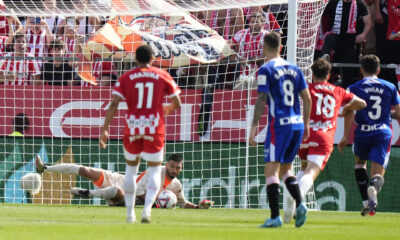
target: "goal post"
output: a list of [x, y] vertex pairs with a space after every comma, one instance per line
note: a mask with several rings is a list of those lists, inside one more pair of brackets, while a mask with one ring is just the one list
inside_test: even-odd
[[[5, 68], [0, 71], [6, 75], [20, 76], [19, 82], [8, 79], [0, 87], [1, 94], [0, 109], [4, 116], [0, 121], [0, 185], [0, 202], [10, 203], [105, 204], [103, 200], [95, 199], [86, 200], [71, 196], [69, 189], [73, 187], [94, 188], [93, 183], [82, 177], [66, 174], [45, 173], [42, 177], [42, 189], [37, 195], [29, 196], [20, 188], [19, 179], [27, 173], [34, 172], [34, 156], [39, 154], [47, 164], [73, 163], [125, 173], [125, 165], [121, 141], [123, 132], [126, 103], [122, 102], [110, 129], [110, 139], [107, 150], [98, 148], [98, 139], [105, 115], [110, 105], [111, 91], [118, 77], [134, 66], [135, 48], [143, 43], [151, 46], [156, 58], [154, 65], [166, 69], [182, 89], [182, 108], [166, 118], [166, 157], [173, 153], [180, 153], [184, 158], [183, 170], [180, 176], [185, 197], [195, 203], [206, 198], [216, 202], [215, 207], [267, 208], [264, 169], [264, 148], [262, 144], [265, 140], [267, 120], [265, 113], [261, 120], [257, 137], [258, 147], [249, 147], [248, 136], [257, 96], [255, 75], [262, 60], [262, 32], [277, 31], [282, 35], [284, 45], [282, 56], [299, 65], [307, 79], [311, 80], [310, 69], [319, 22], [326, 1], [230, 0], [118, 0], [40, 1], [3, 1], [0, 15], [22, 17], [29, 16], [21, 25], [32, 24], [31, 28], [37, 27], [36, 18], [41, 16], [53, 33], [53, 38], [61, 38], [65, 45], [65, 54], [63, 58], [48, 50], [56, 47], [47, 42], [27, 42], [32, 55], [12, 55], [20, 48], [14, 42], [10, 45], [13, 49], [0, 56], [0, 66], [6, 66], [9, 61], [36, 61], [40, 68], [41, 78], [38, 85], [34, 85], [33, 70], [28, 68], [19, 75], [17, 69]], [[63, 60], [68, 64], [62, 72], [70, 74], [68, 83], [54, 84], [48, 78], [60, 73], [58, 66], [47, 67], [46, 63]], [[16, 116], [22, 112], [29, 118], [29, 127], [21, 137], [9, 135], [16, 130]], [[312, 207], [316, 204], [313, 192], [308, 202]], [[39, 33], [26, 31], [26, 38]], [[144, 171], [146, 166], [143, 162], [139, 170]], [[50, 20], [59, 16], [60, 22]], [[32, 81], [29, 85], [23, 81]]]

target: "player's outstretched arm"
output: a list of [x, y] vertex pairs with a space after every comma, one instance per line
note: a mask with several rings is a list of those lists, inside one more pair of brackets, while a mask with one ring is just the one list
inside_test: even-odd
[[312, 102], [311, 97], [308, 88], [304, 88], [300, 93], [300, 95], [303, 101], [303, 113], [304, 129], [303, 140], [306, 140], [309, 136], [309, 126], [311, 107]]
[[185, 203], [184, 208], [188, 208], [189, 210], [189, 208], [198, 209], [207, 209], [211, 208], [214, 204], [214, 201], [209, 200], [205, 199], [207, 200], [200, 200], [198, 205], [195, 204], [190, 202], [186, 202], [186, 205]]
[[391, 116], [393, 119], [400, 120], [400, 104], [394, 106], [394, 110], [391, 111]]
[[180, 95], [176, 95], [171, 98], [171, 103], [167, 105], [163, 106], [164, 116], [166, 116], [170, 114], [172, 112], [180, 108], [181, 104], [181, 100], [179, 96]]
[[258, 97], [256, 101], [254, 113], [253, 120], [252, 124], [249, 138], [249, 142], [251, 146], [256, 146], [257, 144], [255, 141], [256, 132], [258, 123], [265, 108], [267, 95], [265, 92], [258, 92]]
[[121, 97], [117, 95], [113, 95], [113, 99], [110, 105], [110, 107], [107, 113], [103, 128], [102, 129], [100, 140], [100, 146], [101, 148], [105, 148], [107, 147], [108, 133], [108, 129], [111, 122], [114, 117], [119, 105], [119, 103], [122, 99]]
[[362, 109], [366, 107], [367, 106], [365, 101], [362, 99], [356, 96], [354, 96], [353, 100], [349, 103], [344, 106], [341, 115], [340, 113], [340, 117], [344, 117], [345, 116], [350, 112], [357, 111]]
[[341, 154], [344, 148], [347, 144], [348, 143], [348, 139], [351, 128], [354, 118], [354, 113], [353, 111], [349, 111], [344, 117], [344, 131], [343, 136], [339, 144], [338, 145], [338, 149]]

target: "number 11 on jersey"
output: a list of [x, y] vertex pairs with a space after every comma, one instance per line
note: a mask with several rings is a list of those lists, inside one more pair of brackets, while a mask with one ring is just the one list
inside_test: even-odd
[[137, 109], [142, 109], [143, 104], [144, 92], [145, 88], [147, 89], [147, 93], [146, 108], [149, 109], [152, 107], [153, 94], [154, 84], [153, 82], [146, 82], [144, 85], [142, 82], [138, 82], [135, 86], [138, 90], [138, 100]]

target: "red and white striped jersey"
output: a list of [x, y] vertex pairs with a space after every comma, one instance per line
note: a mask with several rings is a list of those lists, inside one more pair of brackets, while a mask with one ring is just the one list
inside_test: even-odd
[[281, 28], [275, 17], [272, 13], [267, 13], [263, 12], [264, 15], [266, 19], [266, 21], [264, 25], [264, 29], [270, 31], [280, 31], [281, 29]]
[[77, 39], [72, 38], [68, 38], [67, 36], [63, 37], [60, 37], [60, 38], [65, 44], [65, 57], [73, 57], [73, 56], [77, 42]]
[[6, 47], [6, 42], [8, 39], [8, 37], [6, 36], [0, 36], [0, 55], [6, 54], [5, 53], [5, 52], [7, 45]]
[[[36, 60], [24, 59], [18, 60], [20, 59], [15, 59], [15, 53], [7, 53], [5, 55], [6, 59], [0, 60], [0, 68], [2, 72], [5, 72], [5, 74], [11, 74], [15, 75], [15, 81], [10, 81], [6, 84], [11, 85], [32, 85], [34, 80], [33, 76], [41, 74], [40, 70], [40, 66]], [[25, 57], [32, 57], [34, 56], [28, 53], [25, 53]]]
[[8, 22], [7, 17], [3, 16], [0, 16], [0, 36], [8, 36], [9, 32], [9, 26]]
[[[42, 29], [39, 33], [35, 33], [30, 29], [29, 29], [26, 34], [27, 38], [27, 52], [31, 54], [36, 57], [42, 57], [46, 56], [48, 52], [47, 43], [46, 31]], [[43, 62], [43, 60], [39, 60], [39, 62]]]
[[[103, 75], [110, 75], [114, 74], [115, 68], [115, 64], [111, 62], [95, 61], [92, 66], [92, 74], [96, 79], [96, 81], [100, 84]], [[84, 87], [92, 86], [92, 84], [86, 81], [81, 81], [81, 86], [86, 86]]]
[[235, 34], [232, 39], [234, 43], [239, 45], [239, 54], [241, 57], [248, 58], [254, 58], [263, 54], [263, 41], [264, 35], [269, 32], [263, 29], [260, 33], [256, 34], [258, 35], [253, 35], [250, 30], [251, 29], [243, 29]]
[[[223, 33], [223, 37], [225, 40], [229, 40], [230, 38], [230, 27], [231, 9], [227, 9], [226, 12], [225, 22], [223, 28], [224, 28]], [[212, 10], [210, 18], [211, 18], [210, 22], [211, 24], [210, 28], [218, 32], [219, 27], [218, 24], [218, 19], [219, 11], [221, 10]]]
[[93, 64], [92, 71], [93, 71], [93, 75], [99, 83], [99, 81], [101, 81], [103, 75], [112, 75], [115, 69], [114, 63], [110, 62], [99, 61], [95, 61]]

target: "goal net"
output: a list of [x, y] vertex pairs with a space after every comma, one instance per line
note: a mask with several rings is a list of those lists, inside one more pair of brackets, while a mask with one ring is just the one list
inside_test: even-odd
[[[325, 5], [325, 0], [296, 1], [293, 29], [289, 28], [288, 2], [284, 0], [122, 0], [7, 1], [0, 1], [0, 38], [3, 49], [0, 57], [1, 85], [0, 110], [3, 116], [0, 121], [0, 202], [10, 203], [93, 204], [105, 204], [104, 199], [80, 199], [70, 194], [71, 187], [96, 188], [93, 182], [81, 176], [56, 173], [43, 173], [40, 193], [32, 194], [21, 187], [20, 181], [22, 176], [35, 171], [35, 156], [39, 155], [49, 166], [64, 163], [71, 163], [124, 173], [125, 167], [121, 140], [124, 126], [124, 113], [128, 106], [122, 102], [110, 128], [110, 138], [107, 150], [99, 149], [99, 134], [111, 101], [111, 91], [118, 77], [135, 66], [135, 49], [142, 44], [150, 45], [156, 58], [153, 65], [167, 70], [173, 77], [181, 89], [182, 108], [166, 118], [166, 158], [173, 153], [182, 154], [184, 161], [183, 170], [179, 177], [183, 185], [183, 191], [186, 199], [197, 204], [200, 199], [212, 199], [217, 207], [268, 208], [264, 172], [264, 142], [267, 124], [266, 111], [260, 122], [259, 131], [256, 138], [259, 146], [249, 147], [248, 138], [257, 94], [255, 74], [263, 62], [262, 49], [262, 40], [265, 33], [275, 31], [281, 34], [283, 42], [282, 58], [292, 57], [303, 71], [309, 82], [311, 78], [310, 67], [313, 61], [314, 47], [321, 15]], [[310, 208], [317, 208], [315, 196], [312, 192], [307, 198]], [[140, 171], [145, 170], [146, 164], [141, 163]], [[287, 36], [296, 36], [294, 41]], [[296, 160], [296, 169], [300, 163]]]

